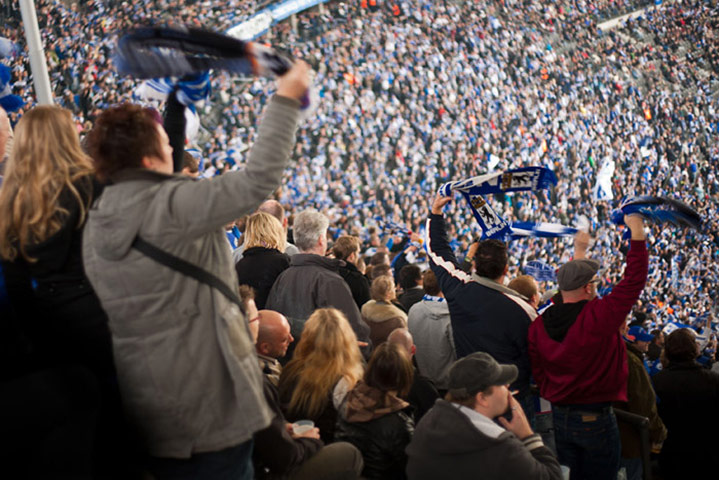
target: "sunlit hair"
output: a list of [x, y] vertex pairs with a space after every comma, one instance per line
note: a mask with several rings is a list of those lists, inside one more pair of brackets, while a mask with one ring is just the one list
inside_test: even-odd
[[335, 257], [340, 260], [346, 260], [352, 253], [359, 252], [360, 248], [360, 241], [358, 237], [349, 235], [345, 235], [338, 238], [332, 248], [332, 251]]
[[35, 261], [26, 254], [27, 247], [45, 241], [60, 230], [69, 212], [59, 204], [60, 197], [66, 195], [79, 206], [78, 228], [85, 222], [89, 200], [83, 198], [78, 188], [81, 182], [87, 182], [88, 190], [91, 184], [90, 176], [93, 172], [93, 164], [81, 147], [76, 126], [69, 111], [58, 106], [38, 106], [23, 115], [16, 128], [14, 144], [6, 168], [0, 195], [0, 256], [8, 260], [13, 260], [19, 255], [29, 261]]
[[391, 276], [383, 275], [373, 279], [372, 284], [371, 283], [370, 293], [372, 300], [379, 301], [389, 301], [395, 298], [395, 286], [393, 278]]
[[536, 295], [538, 294], [538, 287], [537, 283], [533, 277], [529, 275], [520, 275], [511, 281], [508, 286], [509, 288], [514, 290], [530, 300]]
[[284, 368], [279, 383], [280, 395], [284, 397], [283, 390], [293, 388], [288, 408], [289, 417], [317, 418], [326, 406], [332, 391], [339, 380], [344, 378], [351, 390], [363, 374], [362, 360], [356, 336], [344, 314], [336, 308], [317, 309], [306, 322], [292, 359]]
[[106, 180], [118, 171], [129, 168], [141, 168], [143, 157], [162, 157], [162, 149], [158, 127], [161, 120], [156, 111], [148, 108], [126, 103], [106, 110], [99, 116], [87, 137], [86, 142], [88, 152], [94, 161], [98, 177], [102, 180]]
[[286, 235], [281, 223], [273, 216], [264, 212], [257, 212], [249, 217], [246, 222], [244, 245], [245, 249], [255, 247], [262, 247], [279, 250], [280, 252], [284, 252], [286, 247]]
[[306, 252], [312, 250], [317, 244], [320, 237], [326, 235], [329, 224], [329, 219], [323, 214], [313, 209], [308, 209], [301, 212], [294, 217], [293, 229], [294, 237], [294, 242], [301, 252]]

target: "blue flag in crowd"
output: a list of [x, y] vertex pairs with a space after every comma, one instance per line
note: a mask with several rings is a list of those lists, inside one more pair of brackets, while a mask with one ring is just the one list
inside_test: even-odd
[[556, 268], [543, 262], [539, 261], [530, 261], [525, 265], [524, 269], [524, 273], [532, 276], [535, 280], [540, 281], [556, 281]]

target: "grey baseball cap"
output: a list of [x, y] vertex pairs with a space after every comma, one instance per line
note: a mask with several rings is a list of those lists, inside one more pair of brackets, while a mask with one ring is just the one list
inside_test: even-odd
[[516, 366], [499, 364], [491, 355], [483, 352], [475, 352], [455, 362], [449, 370], [449, 391], [452, 395], [462, 397], [475, 394], [486, 389], [491, 386], [511, 384], [518, 377], [518, 370]]
[[599, 271], [600, 265], [598, 261], [587, 259], [581, 259], [577, 260], [572, 260], [563, 265], [557, 272], [557, 279], [560, 291], [570, 291], [581, 287], [589, 283]]

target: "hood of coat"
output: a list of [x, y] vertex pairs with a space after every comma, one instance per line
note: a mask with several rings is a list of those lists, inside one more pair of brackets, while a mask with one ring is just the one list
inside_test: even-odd
[[448, 318], [450, 314], [447, 301], [433, 301], [423, 300], [417, 304], [413, 305], [411, 310], [416, 308], [423, 310], [423, 318], [427, 318], [435, 321], [444, 320]]
[[95, 201], [90, 210], [85, 234], [90, 244], [99, 256], [107, 260], [116, 261], [125, 257], [131, 248], [143, 222], [148, 221], [148, 205], [165, 181], [177, 181], [181, 178], [143, 169], [133, 169], [119, 173], [116, 183], [106, 186], [101, 196]]
[[407, 318], [407, 314], [391, 303], [382, 302], [378, 302], [374, 300], [371, 300], [362, 306], [361, 313], [366, 322], [380, 323], [398, 318], [403, 318], [406, 323]]
[[377, 389], [369, 386], [360, 380], [353, 389], [348, 394], [345, 401], [344, 412], [344, 418], [349, 422], [368, 422], [394, 412], [400, 411], [408, 407], [409, 403], [393, 395], [388, 394]]
[[469, 418], [459, 410], [458, 405], [439, 398], [430, 411], [425, 415], [415, 431], [413, 442], [417, 444], [408, 448], [418, 448], [418, 451], [426, 451], [430, 450], [440, 455], [463, 455], [476, 453], [494, 447], [508, 435], [512, 435], [508, 432], [503, 433], [495, 439], [483, 434], [474, 426]]
[[556, 304], [546, 310], [542, 315], [545, 330], [550, 338], [557, 342], [562, 342], [566, 336], [569, 330], [576, 320], [584, 307], [589, 301], [586, 300], [574, 303], [568, 303]]

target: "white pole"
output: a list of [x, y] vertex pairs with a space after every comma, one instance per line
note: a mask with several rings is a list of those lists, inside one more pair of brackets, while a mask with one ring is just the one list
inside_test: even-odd
[[39, 104], [48, 105], [53, 105], [53, 101], [48, 72], [41, 38], [38, 24], [35, 6], [33, 0], [19, 0], [25, 35], [28, 48], [28, 52], [35, 91], [37, 100]]

